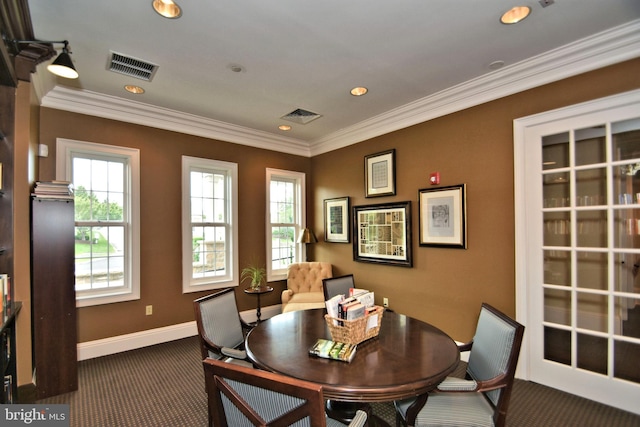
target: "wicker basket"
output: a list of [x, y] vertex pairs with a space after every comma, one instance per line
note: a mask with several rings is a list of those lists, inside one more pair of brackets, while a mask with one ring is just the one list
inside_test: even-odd
[[[376, 310], [368, 314], [361, 318], [353, 320], [336, 319], [326, 314], [325, 319], [333, 341], [351, 344], [357, 344], [374, 337], [378, 335], [384, 311], [383, 307], [375, 306]], [[371, 316], [377, 315], [377, 325], [367, 330], [367, 325]]]

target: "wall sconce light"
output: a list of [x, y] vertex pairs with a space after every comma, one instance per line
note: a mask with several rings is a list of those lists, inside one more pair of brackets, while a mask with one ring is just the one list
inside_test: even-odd
[[32, 43], [43, 44], [64, 44], [62, 51], [58, 56], [51, 64], [47, 66], [48, 71], [56, 75], [64, 78], [75, 79], [79, 77], [79, 75], [72, 62], [68, 46], [69, 42], [67, 40], [61, 41], [51, 41], [29, 40], [12, 40], [16, 48], [18, 44], [28, 44]]

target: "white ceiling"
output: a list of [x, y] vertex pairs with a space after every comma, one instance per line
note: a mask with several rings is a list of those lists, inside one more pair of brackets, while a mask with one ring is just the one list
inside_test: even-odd
[[[283, 151], [310, 155], [353, 143], [471, 105], [611, 63], [640, 56], [640, 0], [558, 0], [545, 8], [536, 0], [319, 0], [177, 0], [184, 13], [179, 19], [169, 20], [155, 13], [149, 0], [28, 0], [35, 34], [39, 40], [68, 40], [80, 79], [38, 82], [42, 105], [124, 120]], [[151, 83], [108, 71], [107, 63], [112, 51], [159, 65]], [[300, 107], [323, 116], [305, 125], [290, 123], [294, 128], [284, 134], [277, 126], [286, 122], [279, 118]], [[515, 4], [531, 6], [531, 16], [516, 25], [501, 25], [500, 15]], [[140, 85], [146, 92], [142, 95], [131, 95], [122, 88], [128, 84]], [[353, 86], [366, 86], [370, 93], [360, 98], [348, 94]], [[493, 61], [504, 61], [505, 67], [496, 71], [488, 67]], [[244, 71], [232, 72], [231, 65], [240, 65]]]

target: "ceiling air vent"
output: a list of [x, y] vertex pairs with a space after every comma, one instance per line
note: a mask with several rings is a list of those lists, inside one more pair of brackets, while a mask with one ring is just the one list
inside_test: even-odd
[[282, 119], [300, 124], [306, 124], [316, 119], [321, 117], [321, 115], [316, 113], [301, 109], [297, 109], [281, 117]]
[[147, 81], [151, 81], [158, 68], [158, 65], [114, 52], [112, 52], [106, 68], [111, 71], [129, 76]]

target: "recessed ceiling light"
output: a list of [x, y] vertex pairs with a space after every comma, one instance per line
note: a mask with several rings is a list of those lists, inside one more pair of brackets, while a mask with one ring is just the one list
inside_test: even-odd
[[181, 9], [176, 3], [171, 0], [153, 0], [152, 3], [153, 9], [159, 14], [164, 17], [171, 19], [179, 18], [181, 15]]
[[489, 68], [492, 70], [496, 70], [501, 68], [505, 65], [504, 61], [500, 60], [495, 60], [497, 61], [494, 61], [489, 64]]
[[125, 85], [124, 88], [129, 92], [135, 94], [143, 94], [145, 91], [142, 87], [134, 85]]
[[283, 131], [288, 131], [292, 129], [292, 127], [288, 125], [281, 125], [277, 128]]
[[531, 8], [527, 6], [517, 6], [504, 13], [500, 19], [501, 23], [506, 24], [514, 24], [519, 22], [526, 18], [531, 12]]
[[368, 91], [368, 89], [364, 87], [356, 87], [352, 89], [351, 89], [350, 93], [355, 96], [361, 96], [367, 93]]

